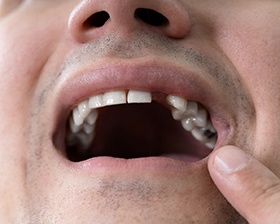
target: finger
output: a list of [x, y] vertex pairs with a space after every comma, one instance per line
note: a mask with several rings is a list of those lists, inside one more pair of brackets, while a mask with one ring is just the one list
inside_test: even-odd
[[233, 146], [225, 146], [215, 151], [210, 157], [208, 163], [208, 168], [211, 176], [214, 182], [224, 196], [241, 215], [248, 221], [255, 224], [260, 223], [280, 223], [280, 179], [262, 164], [250, 156], [245, 154], [241, 149]]

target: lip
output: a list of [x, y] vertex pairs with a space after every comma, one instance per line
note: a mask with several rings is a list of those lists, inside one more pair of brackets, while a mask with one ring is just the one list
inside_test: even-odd
[[[229, 119], [225, 117], [226, 113], [220, 113], [220, 108], [224, 108], [215, 91], [208, 92], [207, 90], [218, 88], [209, 82], [196, 72], [189, 69], [184, 69], [179, 66], [167, 62], [147, 59], [129, 61], [120, 59], [104, 59], [96, 65], [89, 64], [70, 72], [61, 73], [61, 82], [57, 85], [56, 100], [56, 122], [53, 133], [53, 140], [55, 147], [63, 152], [66, 121], [72, 109], [80, 102], [84, 99], [94, 95], [112, 90], [127, 89], [135, 89], [153, 92], [160, 92], [177, 95], [183, 97], [188, 100], [199, 102], [208, 110], [213, 125], [217, 131], [218, 137], [215, 149], [229, 141], [230, 131], [231, 133]], [[133, 159], [121, 159], [109, 157], [97, 157], [79, 162], [66, 162], [77, 169], [118, 168], [133, 167], [137, 169], [144, 167], [150, 169], [162, 170], [181, 169], [184, 165], [189, 166], [194, 163], [206, 163], [206, 158], [196, 162], [188, 163], [169, 158], [161, 157], [152, 157]]]
[[96, 157], [81, 162], [73, 163], [67, 161], [68, 165], [74, 170], [79, 171], [84, 171], [87, 173], [107, 171], [116, 172], [120, 173], [124, 172], [128, 175], [128, 172], [135, 173], [139, 172], [143, 174], [144, 173], [151, 173], [151, 172], [165, 175], [168, 173], [186, 172], [195, 169], [200, 169], [206, 165], [207, 157], [201, 160], [196, 162], [189, 162], [187, 163], [182, 161], [169, 158], [165, 157], [150, 157], [129, 159], [125, 159], [109, 157]]

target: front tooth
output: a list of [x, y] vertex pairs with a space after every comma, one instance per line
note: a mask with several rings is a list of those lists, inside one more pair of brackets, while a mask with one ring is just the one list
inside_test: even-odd
[[167, 101], [169, 104], [170, 105], [177, 109], [178, 111], [185, 112], [187, 107], [187, 100], [184, 99], [180, 97], [171, 95], [168, 95], [167, 97]]
[[103, 98], [103, 94], [99, 94], [101, 95], [96, 95], [89, 98], [89, 102], [88, 103], [89, 108], [99, 108], [104, 106]]
[[89, 114], [90, 110], [90, 108], [88, 106], [88, 100], [86, 100], [82, 101], [81, 103], [79, 103], [78, 107], [78, 111], [80, 115], [84, 118]]
[[127, 101], [129, 103], [151, 103], [152, 99], [152, 94], [149, 92], [133, 90], [131, 90], [128, 92]]
[[103, 101], [106, 106], [108, 105], [125, 104], [126, 102], [126, 92], [124, 91], [114, 91], [110, 92], [106, 92], [103, 96]]
[[82, 124], [84, 120], [83, 116], [80, 115], [77, 107], [75, 107], [73, 111], [73, 120], [76, 126], [80, 126]]

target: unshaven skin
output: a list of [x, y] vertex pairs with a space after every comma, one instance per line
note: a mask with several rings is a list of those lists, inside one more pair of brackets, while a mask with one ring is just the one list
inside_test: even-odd
[[[280, 25], [280, 1], [273, 0], [58, 0], [0, 0], [0, 100], [1, 106], [0, 139], [0, 223], [99, 223], [162, 223], [231, 223], [249, 223], [248, 213], [241, 211], [236, 202], [225, 193], [211, 168], [212, 156], [226, 145], [234, 145], [266, 166], [276, 177], [280, 178], [280, 116], [277, 116], [280, 105]], [[71, 144], [71, 122], [73, 112], [78, 105], [91, 97], [113, 91], [123, 91], [126, 98], [131, 90], [139, 90], [152, 95], [152, 102], [112, 106], [108, 104], [97, 109], [98, 116], [89, 146], [83, 148], [83, 139], [74, 133], [77, 142]], [[214, 141], [214, 148], [209, 149], [191, 136], [181, 126], [180, 119], [172, 117], [172, 109], [165, 99], [172, 95], [189, 102], [196, 102], [199, 109], [206, 111], [211, 128], [204, 130]]]

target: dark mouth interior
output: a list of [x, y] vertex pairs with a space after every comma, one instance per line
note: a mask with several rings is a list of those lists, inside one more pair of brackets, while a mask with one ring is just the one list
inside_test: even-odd
[[182, 127], [179, 121], [176, 121], [172, 118], [171, 111], [159, 103], [154, 102], [150, 104], [134, 104], [118, 105], [102, 108], [98, 110], [98, 118], [95, 130], [95, 136], [93, 142], [89, 148], [85, 150], [80, 149], [79, 143], [70, 146], [66, 146], [66, 153], [69, 160], [76, 162], [99, 156], [108, 156], [129, 159], [134, 158], [175, 154], [177, 155], [184, 154], [193, 155], [202, 158], [209, 154], [209, 149], [198, 142], [187, 132]]

